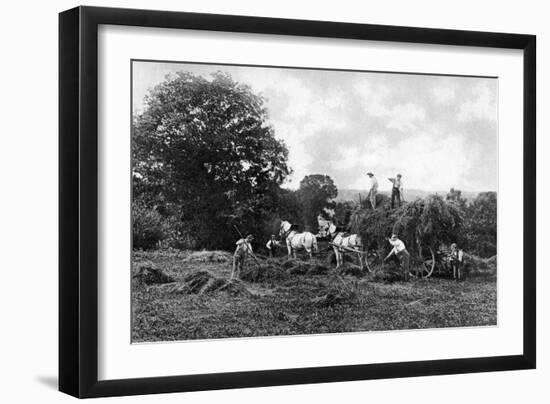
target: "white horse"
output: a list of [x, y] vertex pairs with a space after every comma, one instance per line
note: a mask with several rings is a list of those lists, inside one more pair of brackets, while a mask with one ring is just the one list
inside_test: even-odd
[[337, 227], [331, 222], [328, 228], [328, 232], [332, 240], [332, 244], [333, 248], [336, 258], [337, 264], [336, 268], [339, 268], [343, 263], [343, 257], [344, 251], [357, 252], [359, 259], [361, 270], [363, 270], [362, 247], [362, 241], [360, 236], [356, 234], [345, 236], [344, 232], [338, 232]]
[[281, 237], [286, 239], [286, 243], [288, 251], [288, 256], [291, 257], [291, 254], [296, 260], [296, 250], [300, 250], [305, 249], [311, 259], [312, 257], [312, 251], [318, 252], [317, 240], [315, 235], [309, 232], [298, 233], [297, 231], [292, 229], [292, 225], [287, 221], [282, 221], [279, 233]]

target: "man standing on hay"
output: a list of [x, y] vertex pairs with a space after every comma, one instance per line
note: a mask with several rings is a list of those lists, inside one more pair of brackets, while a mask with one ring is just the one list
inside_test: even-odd
[[370, 184], [368, 196], [369, 199], [373, 210], [376, 208], [376, 198], [378, 187], [378, 182], [373, 173], [368, 171], [367, 175], [369, 176], [370, 180]]
[[391, 238], [386, 239], [393, 247], [389, 254], [384, 258], [384, 261], [395, 255], [398, 259], [404, 272], [404, 277], [405, 281], [409, 281], [409, 267], [410, 255], [405, 246], [404, 242], [399, 239], [396, 234], [392, 234]]
[[391, 207], [393, 210], [394, 206], [395, 200], [397, 200], [397, 204], [399, 208], [403, 199], [403, 189], [402, 178], [401, 174], [397, 174], [396, 178], [388, 178], [389, 181], [392, 182], [391, 203]]
[[463, 257], [463, 250], [458, 248], [456, 242], [451, 245], [451, 250], [449, 254], [449, 262], [451, 267], [453, 271], [453, 279], [457, 281], [462, 280], [462, 269], [464, 260]]
[[239, 277], [240, 273], [244, 266], [245, 262], [249, 255], [253, 256], [255, 259], [252, 248], [251, 243], [254, 237], [251, 233], [244, 238], [240, 239], [236, 242], [236, 247], [233, 258], [233, 265], [230, 280], [234, 278], [235, 271], [237, 273], [237, 277]]

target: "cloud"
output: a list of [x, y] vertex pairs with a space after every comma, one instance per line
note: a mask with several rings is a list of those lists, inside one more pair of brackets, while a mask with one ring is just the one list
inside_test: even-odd
[[400, 130], [411, 130], [416, 128], [416, 123], [424, 120], [426, 116], [425, 112], [423, 108], [411, 102], [403, 105], [398, 105], [394, 107], [391, 111], [389, 115], [389, 121], [387, 125], [388, 128]]
[[380, 83], [376, 85], [363, 78], [353, 90], [359, 97], [365, 113], [373, 117], [386, 119], [386, 128], [402, 131], [415, 129], [417, 123], [424, 120], [426, 116], [424, 108], [410, 101], [405, 103], [398, 103], [387, 85]]
[[269, 116], [269, 124], [273, 126], [277, 138], [284, 140], [289, 149], [289, 166], [295, 171], [285, 186], [295, 189], [306, 174], [323, 173], [331, 176], [339, 188], [365, 188], [367, 183], [364, 173], [370, 169], [378, 176], [381, 189], [389, 189], [390, 183], [385, 178], [400, 172], [404, 175], [405, 186], [443, 192], [453, 186], [466, 191], [497, 190], [497, 79], [331, 71], [165, 63], [139, 63], [134, 66], [134, 110], [138, 110], [146, 90], [162, 81], [165, 74], [181, 70], [185, 70], [208, 77], [213, 72], [220, 70], [227, 72], [238, 82], [250, 85], [253, 91], [264, 95]]
[[333, 163], [335, 170], [346, 170], [350, 169], [355, 168], [360, 165], [361, 157], [360, 149], [356, 147], [352, 147], [340, 146], [337, 151], [338, 159]]
[[[472, 167], [472, 163], [468, 153], [468, 146], [463, 136], [459, 134], [453, 134], [446, 136], [436, 136], [432, 133], [418, 133], [398, 143], [389, 142], [385, 137], [376, 137], [375, 141], [365, 145], [360, 149], [344, 149], [340, 156], [347, 164], [335, 164], [335, 168], [342, 169], [348, 169], [353, 168], [356, 173], [363, 173], [369, 170], [373, 171], [379, 182], [381, 190], [389, 191], [392, 185], [386, 178], [395, 176], [398, 172], [402, 174], [405, 188], [412, 188], [430, 191], [444, 191], [454, 186], [463, 189], [468, 189], [467, 184], [472, 181], [469, 177]], [[364, 176], [360, 175], [350, 182], [349, 187], [353, 189], [365, 189], [368, 182]]]
[[487, 85], [483, 84], [476, 87], [472, 90], [473, 100], [469, 100], [463, 103], [460, 107], [458, 115], [458, 119], [463, 122], [468, 122], [478, 120], [486, 120], [491, 122], [495, 122], [497, 118], [496, 96], [495, 91], [492, 91]]
[[452, 86], [446, 85], [448, 86], [442, 86], [434, 87], [431, 92], [434, 99], [436, 103], [445, 104], [451, 102], [455, 97], [455, 88]]

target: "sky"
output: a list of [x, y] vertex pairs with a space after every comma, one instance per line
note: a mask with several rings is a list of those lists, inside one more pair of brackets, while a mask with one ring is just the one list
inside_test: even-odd
[[370, 186], [366, 172], [372, 171], [378, 179], [380, 190], [391, 190], [391, 183], [385, 179], [402, 173], [404, 188], [443, 192], [453, 187], [467, 192], [497, 191], [498, 160], [498, 136], [497, 113], [498, 79], [391, 73], [318, 70], [283, 68], [148, 62], [133, 62], [133, 113], [142, 113], [144, 97], [150, 89], [177, 71], [186, 71], [209, 78], [212, 72], [222, 71], [231, 75], [235, 81], [249, 85], [253, 91], [265, 98], [270, 121], [277, 138], [285, 142], [289, 150], [289, 165], [294, 170], [284, 186], [295, 189], [304, 176], [310, 174], [327, 174], [332, 177], [338, 188], [364, 190]]

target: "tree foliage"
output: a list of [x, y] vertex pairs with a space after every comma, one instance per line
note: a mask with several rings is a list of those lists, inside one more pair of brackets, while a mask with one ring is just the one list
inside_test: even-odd
[[320, 215], [324, 217], [327, 216], [326, 209], [332, 209], [335, 205], [333, 200], [338, 194], [337, 188], [330, 176], [318, 174], [312, 174], [304, 177], [300, 183], [300, 186], [297, 192], [302, 211], [302, 221], [307, 231], [317, 232], [318, 228], [318, 224], [317, 217]]
[[185, 72], [180, 72], [168, 77], [148, 93], [143, 113], [134, 118], [133, 149], [133, 173], [134, 197], [143, 201], [150, 209], [154, 209], [165, 216], [174, 216], [179, 220], [187, 234], [192, 233], [200, 246], [205, 248], [227, 246], [236, 238], [231, 223], [240, 223], [245, 217], [252, 227], [263, 220], [264, 209], [268, 209], [273, 195], [279, 191], [279, 186], [290, 172], [287, 162], [288, 151], [285, 145], [274, 137], [273, 129], [266, 123], [268, 118], [263, 98], [253, 93], [249, 87], [233, 81], [230, 76], [222, 73], [214, 73], [211, 80]]
[[352, 214], [359, 208], [359, 204], [354, 201], [345, 201], [341, 202], [336, 202], [334, 206], [334, 213], [332, 217], [332, 221], [339, 227], [344, 229], [348, 229], [349, 227]]
[[496, 192], [482, 192], [466, 208], [465, 243], [468, 250], [481, 257], [493, 257], [497, 252], [497, 196]]

